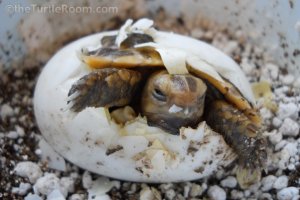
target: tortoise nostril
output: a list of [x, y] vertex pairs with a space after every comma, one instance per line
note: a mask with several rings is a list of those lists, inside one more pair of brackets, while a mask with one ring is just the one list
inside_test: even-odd
[[154, 98], [160, 101], [161, 101], [165, 102], [167, 98], [165, 94], [159, 89], [156, 88], [156, 90], [155, 88], [152, 94]]

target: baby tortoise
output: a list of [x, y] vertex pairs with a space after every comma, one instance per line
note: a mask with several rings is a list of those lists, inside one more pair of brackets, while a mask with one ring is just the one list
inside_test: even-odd
[[246, 186], [260, 178], [261, 170], [266, 164], [267, 156], [265, 139], [261, 137], [261, 121], [259, 115], [253, 107], [242, 95], [235, 86], [228, 82], [220, 82], [210, 75], [198, 70], [191, 66], [187, 66], [190, 74], [170, 74], [164, 69], [164, 65], [160, 55], [151, 47], [134, 48], [135, 45], [154, 41], [148, 34], [131, 33], [121, 44], [119, 48], [115, 44], [116, 36], [106, 36], [101, 41], [102, 47], [94, 51], [83, 51], [82, 60], [94, 70], [77, 81], [71, 88], [69, 92], [72, 111], [79, 112], [87, 107], [103, 107], [112, 108], [130, 105], [147, 118], [148, 125], [159, 127], [172, 134], [179, 134], [180, 127], [196, 127], [203, 120], [215, 131], [223, 135], [226, 142], [238, 154], [239, 170], [238, 179]]

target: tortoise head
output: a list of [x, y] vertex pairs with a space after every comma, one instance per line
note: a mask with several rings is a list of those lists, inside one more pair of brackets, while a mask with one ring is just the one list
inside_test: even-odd
[[205, 95], [207, 88], [204, 82], [200, 79], [191, 75], [170, 75], [166, 70], [162, 70], [151, 75], [147, 82], [142, 95], [142, 114], [147, 117], [148, 125], [157, 126], [165, 130], [174, 134], [178, 134], [180, 127], [196, 126], [199, 122], [203, 114], [205, 98]]

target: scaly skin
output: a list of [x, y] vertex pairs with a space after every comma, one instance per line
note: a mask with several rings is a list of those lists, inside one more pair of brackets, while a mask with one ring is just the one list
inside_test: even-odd
[[222, 100], [217, 100], [209, 104], [211, 105], [207, 108], [208, 112], [204, 115], [207, 123], [212, 129], [221, 134], [222, 134], [227, 144], [232, 147], [238, 156], [238, 160], [240, 165], [246, 168], [251, 169], [263, 168], [266, 164], [267, 159], [266, 146], [266, 140], [263, 138], [261, 138], [260, 127], [258, 127], [243, 113], [230, 104]]
[[144, 88], [141, 103], [141, 110], [143, 115], [147, 117], [148, 124], [152, 126], [156, 126], [161, 128], [172, 134], [179, 134], [179, 129], [182, 127], [197, 127], [203, 114], [205, 102], [205, 96], [207, 88], [205, 83], [200, 79], [194, 76], [188, 74], [184, 75], [170, 75], [165, 69], [152, 74], [149, 78]]
[[76, 112], [80, 112], [87, 107], [104, 107], [123, 106], [129, 104], [129, 103], [139, 84], [141, 79], [140, 73], [132, 70], [107, 68], [108, 69], [103, 69], [94, 71], [86, 75], [76, 82], [71, 88], [68, 94], [70, 98], [69, 102], [72, 102], [71, 109]]
[[261, 170], [265, 168], [267, 161], [266, 139], [261, 136], [260, 128], [252, 121], [242, 112], [235, 107], [223, 100], [216, 100], [208, 105], [208, 111], [205, 115], [206, 121], [212, 129], [221, 134], [222, 134], [226, 142], [235, 152], [238, 156], [238, 162], [239, 164], [236, 172], [236, 176], [239, 184], [241, 188], [247, 188], [261, 179]]

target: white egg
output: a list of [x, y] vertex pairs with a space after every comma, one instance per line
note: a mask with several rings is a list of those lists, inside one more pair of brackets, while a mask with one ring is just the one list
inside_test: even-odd
[[[181, 128], [180, 135], [171, 135], [158, 128], [148, 126], [145, 118], [138, 117], [128, 122], [122, 127], [112, 120], [108, 111], [104, 108], [97, 108], [89, 107], [78, 113], [71, 112], [68, 102], [68, 92], [73, 84], [84, 75], [89, 73], [90, 69], [81, 62], [77, 55], [83, 47], [99, 45], [102, 36], [119, 34], [121, 39], [126, 38], [126, 33], [115, 31], [110, 31], [87, 36], [71, 43], [60, 50], [51, 58], [44, 68], [37, 82], [34, 98], [34, 107], [36, 119], [41, 132], [45, 139], [58, 153], [71, 162], [80, 167], [95, 173], [124, 180], [143, 182], [173, 182], [193, 180], [208, 176], [221, 167], [230, 164], [236, 156], [224, 141], [223, 137], [209, 128], [204, 122], [200, 123], [197, 129], [187, 128]], [[149, 27], [142, 25], [143, 29], [139, 30], [135, 23], [131, 31], [143, 31], [149, 33], [154, 39], [155, 43], [146, 45], [154, 46], [161, 55], [165, 65], [169, 71], [176, 70], [182, 71], [186, 62], [206, 63], [206, 70], [212, 73], [219, 73], [232, 80], [233, 83], [239, 83], [237, 77], [244, 78], [243, 74], [235, 63], [227, 56], [208, 44], [183, 36], [154, 30], [150, 27], [152, 24], [147, 21]], [[245, 84], [238, 89], [251, 101], [252, 96], [251, 89], [247, 88], [249, 84], [244, 80]], [[171, 61], [176, 54], [178, 67], [172, 68], [176, 63]]]

